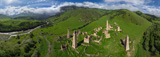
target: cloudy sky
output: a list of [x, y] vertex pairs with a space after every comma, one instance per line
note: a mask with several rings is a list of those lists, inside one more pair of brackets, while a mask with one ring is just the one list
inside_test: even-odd
[[112, 10], [117, 9], [127, 9], [133, 11], [140, 11], [144, 13], [152, 14], [160, 17], [160, 1], [158, 0], [0, 0], [0, 14], [11, 15], [9, 16], [14, 15], [15, 15], [25, 12], [32, 12], [38, 14], [43, 14], [45, 13], [50, 14], [54, 14], [58, 12], [59, 12], [60, 8], [60, 7], [69, 5], [84, 6], [92, 8], [110, 9]]

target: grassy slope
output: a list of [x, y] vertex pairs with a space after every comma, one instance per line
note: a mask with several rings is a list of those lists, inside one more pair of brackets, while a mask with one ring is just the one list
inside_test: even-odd
[[135, 13], [142, 17], [143, 17], [149, 21], [153, 22], [157, 23], [155, 22], [159, 23], [160, 19], [159, 17], [153, 15], [147, 14], [143, 14], [142, 12], [138, 11], [135, 12]]
[[[44, 23], [40, 22], [42, 21], [36, 20], [30, 20], [16, 19], [0, 19], [0, 25], [1, 29], [0, 27], [1, 30], [0, 31], [6, 32], [10, 31], [23, 30], [25, 30], [22, 28], [26, 28], [24, 29], [35, 27]], [[28, 27], [23, 27], [26, 26], [27, 26], [28, 24]], [[11, 27], [13, 28], [8, 28]], [[27, 24], [24, 24], [25, 23]], [[30, 24], [30, 25], [29, 26], [29, 24]]]
[[[97, 11], [99, 10], [95, 9], [77, 9], [79, 10], [71, 11], [66, 12], [59, 17], [57, 18], [60, 19], [56, 21], [53, 19], [57, 19], [54, 17], [50, 18], [49, 21], [54, 21], [57, 23], [55, 24], [54, 22], [54, 25], [52, 27], [44, 28], [40, 31], [44, 33], [59, 34], [55, 36], [54, 36], [50, 37], [52, 36], [47, 36], [47, 37], [51, 42], [52, 44], [53, 37], [56, 38], [61, 35], [61, 36], [66, 34], [67, 31], [66, 30], [67, 28], [71, 28], [69, 29], [72, 30], [76, 28], [80, 27], [86, 24], [87, 23], [97, 19], [106, 12], [102, 10]], [[58, 42], [54, 42], [54, 48], [57, 48], [53, 50], [53, 55], [56, 56], [69, 56], [66, 51], [66, 53], [61, 52], [60, 49], [60, 44], [62, 43]], [[65, 55], [60, 55], [61, 53]], [[67, 51], [71, 51], [73, 50], [69, 50]], [[63, 21], [61, 20], [66, 19]], [[67, 19], [64, 18], [68, 17], [67, 18]], [[85, 20], [88, 19], [87, 21]]]
[[[125, 56], [126, 51], [125, 53], [123, 46], [120, 45], [120, 39], [124, 39], [126, 35], [130, 35], [129, 36], [133, 42], [134, 41], [135, 41], [135, 45], [134, 43], [135, 48], [135, 52], [132, 52], [137, 54], [135, 55], [138, 56], [145, 56], [141, 54], [144, 54], [144, 50], [142, 49], [141, 44], [138, 43], [141, 42], [143, 34], [143, 33], [146, 29], [147, 27], [148, 29], [148, 25], [149, 27], [151, 23], [146, 20], [143, 18], [139, 16], [132, 12], [125, 10], [120, 10], [126, 12], [126, 14], [124, 14], [117, 16], [112, 19], [110, 19], [108, 18], [112, 16], [116, 13], [114, 13], [104, 16], [97, 21], [93, 22], [81, 30], [83, 31], [87, 31], [91, 33], [93, 33], [93, 29], [96, 28], [100, 27], [100, 26], [104, 28], [105, 28], [106, 20], [109, 19], [109, 23], [112, 24], [115, 22], [121, 27], [122, 31], [122, 32], [119, 33], [120, 32], [116, 32], [110, 31], [111, 33], [111, 39], [105, 39], [102, 41], [103, 45], [96, 45], [104, 48], [99, 48], [99, 50], [97, 46], [97, 52], [101, 52], [104, 51], [104, 52], [100, 55], [103, 56], [110, 55], [118, 57], [116, 56], [123, 56], [121, 57]], [[133, 44], [131, 42], [130, 48], [132, 48]], [[115, 33], [118, 33], [118, 35], [116, 36], [115, 37]], [[115, 40], [115, 41], [112, 40], [116, 39]], [[135, 25], [138, 24], [140, 25]], [[107, 50], [105, 51], [103, 50]], [[134, 55], [136, 54], [132, 54]]]
[[[107, 18], [109, 21], [109, 23], [115, 27], [115, 25], [113, 25], [113, 22], [117, 22], [117, 23], [121, 28], [123, 30], [122, 32], [118, 32], [110, 31], [111, 35], [111, 37], [112, 38], [108, 39], [103, 38], [102, 43], [102, 44], [93, 43], [93, 42], [89, 45], [93, 45], [87, 48], [86, 53], [95, 54], [100, 53], [100, 56], [126, 56], [126, 53], [123, 46], [120, 43], [120, 39], [124, 39], [126, 35], [130, 35], [129, 36], [131, 39], [131, 41], [135, 41], [133, 45], [133, 43], [130, 44], [130, 48], [132, 49], [134, 45], [135, 51], [129, 50], [132, 51], [132, 55], [138, 56], [145, 56], [142, 54], [146, 54], [144, 50], [142, 48], [141, 43], [140, 45], [142, 39], [143, 33], [146, 29], [147, 28], [152, 24], [145, 19], [130, 11], [126, 10], [116, 10], [114, 11], [107, 12], [110, 14], [107, 14], [96, 21], [94, 21], [85, 27], [79, 30], [84, 31], [85, 31], [89, 33], [89, 34], [93, 33], [93, 29], [101, 26], [101, 27], [105, 28]], [[74, 16], [75, 14], [74, 15], [70, 17], [66, 20], [58, 23], [56, 24], [52, 27], [42, 29], [41, 31], [47, 33], [52, 33], [62, 35], [66, 34], [67, 30], [67, 28], [70, 28], [71, 30], [80, 26], [84, 25], [87, 22], [82, 22], [77, 19], [84, 17], [82, 16], [84, 15]], [[75, 53], [76, 52], [71, 49], [73, 48], [68, 48], [70, 49], [64, 52], [61, 52], [60, 49], [60, 44], [65, 43], [65, 40], [62, 41], [64, 42], [55, 42], [54, 45], [58, 49], [54, 49], [55, 51], [53, 53], [54, 56], [80, 56], [79, 54]], [[81, 53], [85, 47], [83, 46], [79, 46], [78, 49], [80, 51], [80, 55]], [[84, 39], [83, 38], [85, 36], [78, 36], [82, 38], [80, 38], [78, 40], [79, 42]], [[63, 15], [58, 18], [62, 18], [67, 14], [68, 14], [71, 12], [66, 12], [65, 15]], [[54, 38], [49, 36], [48, 35], [48, 39]], [[78, 12], [79, 14], [81, 10], [77, 10]], [[72, 51], [74, 55], [71, 55], [71, 53]], [[110, 20], [109, 18], [113, 17]], [[83, 53], [82, 56], [85, 56]], [[50, 21], [52, 19], [51, 17]], [[99, 34], [102, 35], [102, 33]], [[59, 55], [62, 54], [64, 55]], [[73, 13], [75, 13], [74, 11]], [[83, 14], [82, 12], [81, 14]], [[57, 38], [56, 36], [55, 38]], [[69, 51], [69, 55], [68, 53]], [[124, 14], [121, 14], [122, 13]], [[117, 34], [119, 35], [116, 35]], [[52, 43], [52, 40], [51, 41]]]
[[16, 26], [22, 22], [37, 22], [39, 20], [28, 20], [16, 19], [17, 20], [13, 19], [0, 19], [0, 23], [6, 25], [11, 25]]
[[[98, 11], [94, 9], [78, 9], [80, 10], [70, 11], [66, 12], [59, 17], [57, 18], [53, 17], [53, 19], [51, 18], [50, 17], [49, 21], [54, 21], [58, 23], [54, 24], [54, 26], [42, 29], [45, 30], [42, 32], [48, 33], [61, 34], [66, 33], [66, 29], [68, 28], [72, 29], [71, 30], [82, 26], [85, 25], [85, 24], [97, 19], [101, 16], [99, 15], [103, 15], [105, 12], [101, 10], [99, 11]], [[54, 19], [58, 19], [60, 20], [55, 21]]]
[[[120, 39], [124, 39], [126, 35], [130, 35], [129, 36], [131, 39], [131, 41], [135, 41], [135, 44], [131, 43], [130, 46], [131, 50], [132, 49], [134, 45], [135, 49], [135, 51], [129, 50], [132, 51], [132, 55], [134, 56], [134, 55], [138, 57], [147, 57], [145, 56], [146, 54], [144, 50], [143, 50], [141, 45], [143, 33], [151, 24], [150, 22], [143, 18], [130, 11], [126, 10], [118, 10], [108, 11], [107, 13], [109, 14], [104, 15], [106, 12], [107, 11], [102, 10], [92, 9], [77, 9], [79, 10], [65, 12], [61, 15], [56, 17], [52, 17], [47, 20], [53, 24], [53, 26], [45, 28], [38, 29], [33, 32], [34, 36], [35, 35], [33, 39], [36, 41], [38, 41], [38, 39], [41, 39], [41, 43], [37, 43], [36, 46], [36, 51], [37, 49], [40, 53], [40, 57], [46, 57], [46, 55], [48, 51], [48, 44], [45, 40], [43, 36], [42, 38], [43, 35], [40, 35], [39, 32], [53, 34], [58, 34], [56, 35], [45, 35], [50, 42], [53, 47], [53, 52], [51, 52], [50, 56], [53, 57], [72, 57], [81, 56], [86, 57], [86, 56], [83, 52], [83, 51], [85, 47], [81, 45], [77, 47], [77, 50], [81, 53], [79, 54], [78, 54], [71, 48], [72, 42], [67, 43], [67, 40], [71, 40], [73, 38], [67, 39], [65, 39], [60, 42], [57, 41], [59, 35], [60, 36], [66, 35], [67, 31], [67, 28], [70, 28], [72, 34], [73, 30], [74, 29], [80, 27], [86, 24], [87, 23], [92, 22], [88, 25], [80, 29], [79, 30], [87, 32], [90, 34], [94, 33], [93, 32], [93, 29], [101, 26], [103, 31], [105, 29], [106, 21], [108, 18], [109, 20], [109, 24], [110, 24], [114, 27], [116, 26], [112, 24], [115, 22], [121, 27], [122, 31], [123, 32], [119, 32], [109, 31], [110, 34], [111, 32], [111, 38], [109, 39], [105, 39], [103, 36], [102, 43], [100, 44], [92, 42], [91, 42], [90, 46], [88, 46], [85, 53], [94, 54], [100, 53], [99, 54], [100, 57], [106, 56], [119, 57], [125, 57], [126, 55], [125, 49], [124, 48], [120, 43]], [[62, 44], [67, 44], [69, 49], [63, 52], [60, 49], [60, 45]], [[83, 41], [84, 36], [80, 35], [79, 37], [78, 35], [78, 42]], [[97, 35], [104, 36], [101, 31], [97, 33], [99, 34]], [[22, 39], [27, 37], [27, 35], [23, 36], [22, 37], [21, 35]], [[12, 45], [16, 44], [17, 40], [16, 39], [15, 43], [11, 44]], [[11, 40], [7, 43], [11, 43], [13, 41]], [[21, 39], [20, 41], [22, 41]], [[85, 44], [84, 42], [83, 44]], [[96, 20], [98, 21], [95, 21]]]

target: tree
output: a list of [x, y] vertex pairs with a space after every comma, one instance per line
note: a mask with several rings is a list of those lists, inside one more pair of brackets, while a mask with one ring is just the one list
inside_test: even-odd
[[156, 50], [155, 53], [157, 55], [159, 55], [159, 51]]
[[19, 34], [16, 39], [20, 39], [20, 38]]
[[30, 38], [33, 38], [34, 37], [33, 33], [30, 33]]
[[27, 53], [31, 50], [30, 46], [28, 44], [24, 47], [24, 51]]
[[21, 44], [21, 41], [18, 41], [17, 44]]

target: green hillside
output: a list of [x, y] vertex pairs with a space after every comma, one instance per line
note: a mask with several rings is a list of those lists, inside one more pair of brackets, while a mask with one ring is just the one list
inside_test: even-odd
[[138, 11], [135, 12], [135, 13], [144, 18], [151, 22], [155, 22], [160, 21], [160, 18], [153, 15], [147, 14], [143, 14], [142, 12]]
[[[111, 35], [111, 38], [109, 39], [105, 39], [101, 42], [104, 44], [100, 45], [98, 43], [96, 48], [97, 52], [104, 52], [99, 56], [108, 56], [112, 55], [114, 57], [120, 56], [121, 57], [125, 57], [126, 55], [126, 53], [123, 46], [120, 44], [120, 40], [123, 39], [125, 39], [126, 35], [130, 35], [129, 36], [131, 40], [132, 41], [133, 41], [130, 46], [131, 49], [130, 51], [133, 57], [134, 55], [137, 56], [145, 56], [141, 54], [145, 54], [143, 49], [140, 43], [142, 43], [141, 40], [142, 42], [143, 33], [146, 29], [147, 28], [152, 24], [143, 18], [130, 11], [126, 10], [115, 10], [119, 12], [109, 14], [105, 16], [104, 16], [97, 21], [93, 22], [87, 26], [80, 30], [85, 31], [87, 31], [91, 33], [93, 33], [93, 30], [94, 28], [103, 27], [105, 30], [106, 20], [109, 20], [109, 22], [114, 28], [117, 26], [114, 26], [114, 22], [115, 22], [121, 27], [122, 31], [123, 32], [120, 32], [110, 31]], [[104, 47], [106, 46], [109, 48], [101, 48], [99, 47]], [[126, 14], [121, 14], [123, 12]], [[136, 50], [132, 50], [133, 48]], [[114, 17], [111, 19], [109, 18]], [[100, 36], [102, 34], [101, 32]], [[114, 10], [113, 12], [115, 12]], [[93, 45], [95, 45], [94, 43]], [[107, 53], [109, 54], [106, 54]]]
[[[51, 27], [45, 28], [43, 32], [48, 33], [63, 34], [65, 31], [66, 33], [66, 29], [69, 28], [73, 30], [79, 29], [80, 27], [84, 27], [83, 26], [88, 24], [92, 22], [93, 21], [95, 21], [99, 19], [106, 11], [102, 10], [94, 9], [77, 9], [79, 10], [71, 11], [66, 12], [59, 16], [49, 18], [48, 21], [51, 23], [53, 23], [53, 26]], [[51, 32], [54, 30], [56, 32]]]
[[[46, 20], [44, 20], [50, 23], [34, 31], [30, 34], [24, 35], [22, 36], [12, 37], [11, 40], [6, 41], [7, 44], [5, 46], [5, 41], [0, 41], [1, 44], [2, 42], [2, 46], [0, 46], [3, 50], [0, 51], [0, 54], [3, 54], [2, 57], [6, 56], [9, 57], [10, 55], [18, 57], [24, 57], [22, 56], [31, 57], [90, 57], [90, 56], [86, 54], [89, 54], [94, 57], [98, 56], [99, 57], [129, 57], [127, 56], [136, 57], [147, 57], [147, 54], [142, 45], [143, 41], [143, 34], [146, 30], [151, 24], [148, 20], [141, 16], [136, 14], [135, 12], [132, 12], [128, 10], [123, 9], [115, 10], [91, 9], [79, 9], [75, 10], [71, 10], [60, 14], [49, 18]], [[89, 36], [90, 35], [94, 33], [94, 29], [99, 27], [103, 27], [101, 28], [103, 29], [98, 32], [97, 33], [98, 36], [102, 36], [102, 38], [99, 37], [97, 38], [93, 36], [92, 36], [90, 44], [85, 43], [83, 42], [85, 35], [80, 34], [77, 39], [78, 43], [77, 41], [78, 45], [76, 49], [74, 49], [72, 47], [72, 37], [68, 38], [68, 40], [66, 36], [68, 27], [70, 29], [70, 33], [71, 37], [73, 33], [73, 31], [79, 30], [82, 32], [87, 32]], [[121, 43], [121, 40], [125, 40], [126, 35], [129, 35], [130, 41], [130, 50], [127, 52], [126, 53], [125, 49]], [[106, 19], [113, 28], [113, 30], [110, 30], [109, 33], [111, 34], [111, 38], [106, 39], [104, 34], [103, 33], [106, 27]], [[119, 24], [118, 25], [122, 30], [121, 32], [115, 31], [114, 31], [117, 25], [113, 24], [115, 23]], [[62, 44], [66, 44], [67, 46], [67, 50], [63, 51], [61, 51], [61, 46]], [[98, 43], [94, 42], [95, 39], [103, 39]], [[19, 52], [13, 52], [9, 54], [6, 54], [10, 51], [14, 51], [16, 50]], [[14, 48], [10, 48], [11, 46]], [[12, 46], [13, 45], [14, 45], [16, 46]], [[18, 46], [19, 48], [16, 47]]]
[[[103, 27], [102, 31], [103, 29], [104, 31], [105, 27], [107, 18], [108, 19], [110, 24], [115, 28], [116, 27], [113, 23], [115, 22], [121, 27], [122, 31], [123, 32], [120, 32], [110, 31], [111, 35], [111, 37], [110, 39], [106, 39], [103, 37], [101, 45], [94, 42], [91, 42], [90, 46], [88, 46], [85, 52], [86, 53], [92, 54], [96, 54], [100, 53], [99, 56], [111, 56], [115, 57], [120, 56], [124, 57], [127, 56], [123, 46], [120, 43], [120, 39], [124, 39], [126, 35], [130, 35], [128, 36], [130, 37], [132, 42], [130, 46], [131, 49], [130, 51], [133, 57], [134, 56], [145, 56], [141, 54], [146, 54], [142, 47], [142, 45], [138, 43], [142, 43], [143, 39], [143, 33], [151, 24], [151, 23], [142, 17], [138, 15], [133, 12], [126, 10], [123, 9], [119, 10], [115, 10], [109, 11], [103, 10], [87, 9], [79, 9], [79, 10], [64, 12], [66, 13], [59, 15], [61, 16], [49, 18], [48, 20], [52, 22], [55, 21], [55, 22], [52, 27], [45, 28], [41, 29], [42, 34], [43, 33], [56, 34], [55, 36], [51, 36], [47, 35], [46, 36], [50, 41], [50, 42], [54, 42], [51, 40], [55, 39], [58, 39], [58, 35], [59, 36], [63, 37], [67, 32], [67, 28], [71, 28], [69, 29], [73, 32], [75, 30], [79, 30], [84, 32], [88, 32], [89, 34], [93, 34], [94, 28]], [[77, 49], [80, 53], [81, 54], [77, 54], [71, 47], [68, 47], [69, 50], [65, 51], [64, 52], [60, 51], [60, 45], [62, 44], [66, 44], [69, 46], [73, 45], [70, 43], [67, 44], [67, 40], [68, 40], [72, 41], [72, 37], [71, 39], [65, 39], [59, 42], [58, 42], [55, 40], [54, 44], [52, 43], [54, 45], [53, 48], [53, 55], [51, 56], [86, 56], [83, 52], [83, 51], [85, 47], [81, 45], [77, 47]], [[78, 39], [78, 43], [81, 41], [83, 41], [84, 36], [80, 35]], [[100, 30], [99, 35], [100, 36], [104, 36]], [[93, 15], [91, 10], [94, 10], [95, 13]], [[91, 16], [93, 18], [87, 18], [89, 15], [89, 17]], [[89, 22], [88, 26], [87, 24], [86, 26], [86, 22]], [[71, 55], [72, 51], [74, 54], [75, 55]], [[132, 50], [133, 48], [133, 46], [135, 50]], [[57, 19], [57, 24], [56, 21], [56, 17]], [[70, 14], [72, 16], [69, 16]], [[69, 17], [67, 18], [68, 15]], [[84, 19], [85, 21], [82, 20]], [[104, 48], [107, 47], [109, 48]], [[99, 13], [96, 13], [97, 12]], [[116, 35], [117, 34], [119, 35]], [[64, 55], [61, 55], [62, 54]]]
[[38, 26], [44, 24], [44, 22], [37, 20], [30, 20], [16, 19], [17, 20], [13, 19], [0, 19], [0, 32], [8, 32], [17, 31], [30, 29]]

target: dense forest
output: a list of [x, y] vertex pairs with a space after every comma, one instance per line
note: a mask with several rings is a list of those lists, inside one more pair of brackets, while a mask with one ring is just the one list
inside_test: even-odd
[[[15, 37], [12, 38], [15, 38], [11, 40], [14, 40], [14, 42], [11, 41], [10, 42], [17, 44], [13, 46], [12, 45], [11, 43], [6, 43], [9, 42], [9, 41], [0, 41], [1, 46], [0, 47], [0, 57], [39, 57], [40, 53], [39, 52], [36, 48], [38, 47], [35, 45], [40, 43], [40, 40], [34, 41], [36, 40], [33, 40], [34, 35], [32, 33], [28, 34], [31, 36], [27, 38], [26, 39], [25, 37], [26, 41], [19, 41], [25, 38], [19, 36]], [[13, 47], [7, 47], [5, 46], [10, 46], [10, 45]]]
[[160, 50], [159, 46], [160, 48], [160, 23], [155, 23], [151, 25], [144, 34], [144, 38], [143, 36], [144, 39], [143, 46], [145, 50], [150, 52], [152, 56], [153, 55], [159, 55]]

